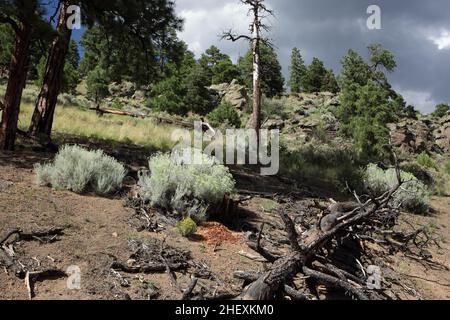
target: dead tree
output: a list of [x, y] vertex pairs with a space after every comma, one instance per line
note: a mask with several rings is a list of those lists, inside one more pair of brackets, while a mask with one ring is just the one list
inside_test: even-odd
[[266, 7], [263, 0], [239, 0], [244, 4], [250, 7], [249, 11], [249, 15], [251, 15], [253, 20], [249, 29], [252, 36], [235, 34], [230, 30], [222, 35], [222, 39], [229, 40], [235, 42], [242, 39], [249, 41], [252, 47], [253, 61], [253, 106], [252, 125], [256, 132], [258, 140], [258, 146], [259, 144], [259, 131], [261, 127], [261, 61], [260, 50], [261, 42], [270, 46], [269, 39], [262, 37], [262, 31], [267, 31], [270, 29], [268, 25], [264, 24], [263, 20], [269, 16], [273, 16], [273, 11]]
[[301, 240], [294, 223], [285, 210], [280, 210], [279, 214], [284, 222], [286, 234], [290, 244], [290, 252], [282, 257], [273, 257], [260, 243], [261, 236], [259, 235], [256, 242], [252, 247], [273, 264], [267, 271], [256, 277], [252, 275], [246, 280], [250, 283], [238, 298], [246, 300], [267, 300], [279, 298], [283, 295], [287, 295], [295, 299], [303, 299], [304, 295], [290, 287], [294, 277], [299, 273], [304, 276], [330, 287], [340, 289], [350, 294], [355, 298], [364, 300], [369, 298], [359, 284], [355, 287], [354, 283], [362, 282], [358, 278], [334, 265], [326, 263], [320, 263], [319, 251], [325, 247], [332, 240], [343, 234], [355, 234], [355, 230], [361, 225], [367, 224], [371, 225], [379, 213], [388, 209], [393, 196], [403, 183], [398, 163], [394, 154], [397, 180], [396, 186], [379, 197], [372, 196], [369, 200], [354, 207], [354, 209], [344, 215], [340, 215], [335, 219], [331, 219], [325, 230], [320, 229], [320, 222], [314, 232]]

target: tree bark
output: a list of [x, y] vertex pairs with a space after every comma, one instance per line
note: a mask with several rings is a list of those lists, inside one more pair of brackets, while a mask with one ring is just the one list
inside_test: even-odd
[[29, 56], [29, 47], [31, 35], [31, 25], [25, 21], [22, 21], [16, 31], [16, 37], [10, 65], [9, 77], [6, 91], [0, 128], [0, 150], [13, 150], [16, 137], [18, 120], [23, 89], [25, 85], [27, 76]]
[[260, 134], [259, 131], [261, 127], [261, 73], [260, 68], [261, 64], [260, 57], [260, 28], [259, 7], [255, 6], [253, 9], [254, 16], [253, 27], [252, 26], [253, 34], [252, 48], [253, 54], [253, 110], [252, 121], [253, 129], [256, 130], [257, 139], [257, 143], [259, 147], [259, 138]]
[[51, 46], [48, 57], [42, 86], [35, 108], [32, 118], [29, 130], [30, 135], [35, 136], [45, 136], [49, 138], [51, 134], [54, 115], [58, 96], [63, 78], [65, 61], [69, 49], [69, 45], [72, 33], [72, 30], [67, 27], [67, 23], [69, 16], [67, 9], [69, 5], [66, 1], [61, 2], [58, 22], [57, 27], [57, 35]]

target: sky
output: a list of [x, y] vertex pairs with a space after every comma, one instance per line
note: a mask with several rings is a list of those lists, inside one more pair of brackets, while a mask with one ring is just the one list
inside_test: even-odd
[[[372, 43], [380, 43], [395, 54], [398, 67], [389, 77], [391, 84], [408, 102], [423, 112], [431, 112], [438, 103], [450, 101], [450, 1], [446, 0], [314, 0], [266, 0], [267, 6], [274, 10], [276, 17], [266, 21], [272, 28], [268, 36], [275, 45], [285, 78], [288, 79], [288, 69], [292, 47], [298, 47], [301, 51], [304, 59], [308, 65], [314, 56], [324, 61], [327, 68], [331, 68], [338, 74], [341, 68], [340, 61], [350, 47], [367, 58], [367, 46]], [[214, 44], [235, 60], [248, 49], [248, 44], [243, 41], [234, 43], [220, 39], [220, 33], [231, 28], [240, 33], [248, 32], [250, 21], [246, 7], [237, 0], [175, 0], [177, 14], [185, 19], [184, 30], [178, 35], [198, 57], [210, 46]], [[370, 15], [366, 11], [370, 5], [378, 5], [381, 10], [381, 30], [369, 30], [366, 22]]]

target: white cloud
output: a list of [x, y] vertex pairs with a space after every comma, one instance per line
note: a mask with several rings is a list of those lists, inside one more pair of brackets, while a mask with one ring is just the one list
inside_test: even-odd
[[440, 35], [441, 36], [430, 36], [429, 39], [437, 46], [439, 50], [450, 49], [450, 33], [447, 31], [442, 31]]
[[[246, 8], [238, 2], [234, 1], [225, 1], [215, 6], [204, 7], [200, 6], [196, 3], [189, 6], [180, 6], [178, 13], [185, 20], [184, 29], [178, 36], [188, 44], [190, 49], [198, 56], [213, 44], [220, 47], [229, 47], [230, 45], [226, 40], [220, 41], [220, 35], [226, 30], [231, 28], [237, 32], [244, 33], [248, 33], [249, 20]], [[179, 5], [185, 4], [180, 0]], [[237, 59], [237, 53], [233, 58]], [[235, 46], [238, 44], [232, 44]]]
[[[445, 0], [428, 1], [418, 0], [410, 0], [407, 7], [399, 1], [381, 1], [386, 8], [383, 12], [383, 29], [375, 32], [367, 29], [366, 22], [366, 7], [374, 1], [368, 0], [349, 0], [337, 2], [332, 0], [267, 0], [277, 16], [269, 21], [274, 27], [268, 35], [274, 42], [286, 78], [292, 47], [299, 47], [305, 60], [308, 64], [314, 56], [324, 61], [327, 68], [333, 68], [337, 73], [340, 69], [340, 60], [351, 47], [363, 55], [367, 55], [366, 46], [371, 43], [381, 43], [395, 54], [398, 64], [396, 72], [389, 76], [391, 83], [397, 83], [408, 102], [424, 112], [433, 111], [436, 102], [449, 101], [448, 83], [450, 78], [450, 55], [446, 54], [450, 48], [450, 23], [446, 14], [450, 8], [450, 2]], [[179, 36], [198, 57], [211, 45], [215, 45], [235, 61], [239, 55], [243, 55], [249, 49], [246, 41], [235, 42], [220, 40], [219, 35], [230, 27], [241, 33], [248, 33], [250, 19], [247, 15], [247, 8], [237, 0], [176, 0], [176, 12], [185, 19], [184, 30]]]
[[422, 112], [428, 113], [433, 112], [437, 103], [433, 98], [431, 93], [423, 91], [405, 90], [399, 89], [398, 92], [400, 92], [408, 104], [412, 105]]

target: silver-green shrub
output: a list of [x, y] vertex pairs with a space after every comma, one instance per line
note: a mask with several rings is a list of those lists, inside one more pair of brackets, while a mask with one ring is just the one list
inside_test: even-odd
[[48, 185], [54, 188], [68, 190], [78, 193], [90, 191], [100, 195], [110, 194], [115, 191], [121, 188], [123, 180], [126, 174], [125, 168], [115, 159], [105, 154], [102, 150], [90, 151], [78, 146], [74, 145], [72, 146], [64, 146], [58, 153], [52, 163], [44, 164], [36, 164], [34, 169], [37, 176], [37, 183], [41, 185]]
[[[222, 165], [216, 163], [215, 159], [198, 151], [192, 151], [192, 154], [197, 156], [195, 164], [188, 164], [183, 157], [169, 154], [157, 154], [149, 159], [149, 173], [141, 173], [139, 178], [140, 196], [149, 201], [154, 205], [168, 209], [172, 209], [184, 216], [188, 215], [194, 218], [189, 212], [196, 211], [201, 211], [202, 206], [216, 203], [222, 200], [225, 194], [234, 192], [235, 182], [228, 168]], [[203, 211], [200, 215], [204, 215]]]
[[[409, 211], [417, 213], [425, 213], [428, 209], [428, 192], [426, 186], [410, 173], [402, 171], [401, 173], [401, 177], [404, 183], [394, 195], [393, 198], [394, 205], [399, 206]], [[365, 182], [366, 187], [379, 196], [392, 189], [397, 184], [397, 177], [395, 169], [383, 170], [374, 164], [370, 164], [366, 169]]]

